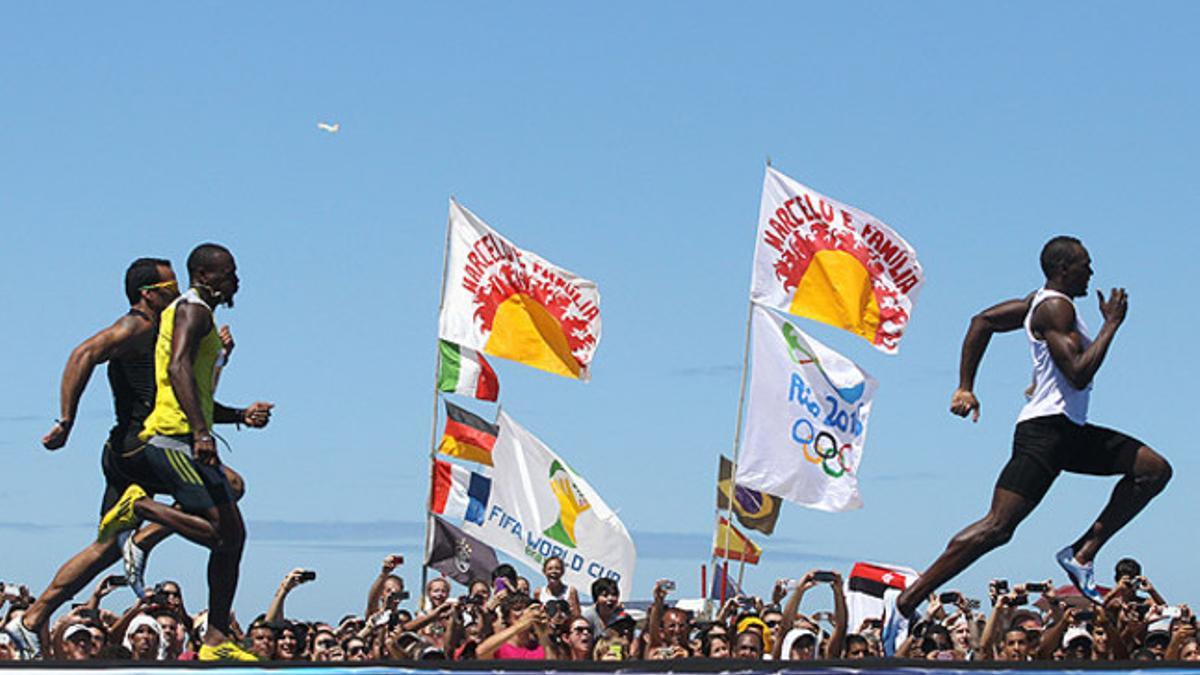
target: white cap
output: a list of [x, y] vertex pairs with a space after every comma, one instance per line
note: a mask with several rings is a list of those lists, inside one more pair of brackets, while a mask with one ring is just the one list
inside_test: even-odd
[[1073, 626], [1068, 628], [1063, 638], [1062, 646], [1066, 647], [1073, 641], [1079, 638], [1086, 638], [1090, 644], [1094, 641], [1089, 631], [1085, 628], [1081, 626]]
[[69, 640], [73, 637], [81, 632], [87, 633], [90, 638], [91, 633], [88, 627], [82, 624], [73, 624], [66, 629], [63, 635], [63, 640]]
[[794, 644], [800, 639], [806, 637], [811, 637], [815, 638], [816, 634], [811, 630], [800, 628], [793, 628], [785, 635], [781, 647], [781, 658], [785, 660], [790, 659], [791, 650]]
[[1151, 623], [1147, 628], [1147, 633], [1160, 631], [1169, 633], [1172, 620], [1172, 617], [1166, 616]]

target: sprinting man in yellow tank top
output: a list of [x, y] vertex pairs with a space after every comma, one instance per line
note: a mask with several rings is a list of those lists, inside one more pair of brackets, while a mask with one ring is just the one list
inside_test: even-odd
[[[117, 466], [136, 482], [101, 522], [100, 539], [110, 538], [143, 518], [166, 525], [192, 541], [209, 548], [209, 626], [199, 653], [200, 660], [256, 660], [233, 642], [229, 624], [245, 536], [244, 524], [231, 487], [220, 463], [212, 431], [213, 423], [239, 423], [260, 429], [268, 424], [273, 404], [259, 401], [244, 409], [226, 407], [213, 400], [214, 377], [221, 346], [213, 311], [220, 304], [231, 306], [239, 285], [234, 258], [227, 248], [216, 244], [202, 244], [192, 251], [187, 262], [191, 288], [162, 312], [155, 350], [156, 405], [146, 419], [139, 437], [144, 444], [120, 456]], [[171, 494], [183, 511], [155, 502], [148, 494]]]

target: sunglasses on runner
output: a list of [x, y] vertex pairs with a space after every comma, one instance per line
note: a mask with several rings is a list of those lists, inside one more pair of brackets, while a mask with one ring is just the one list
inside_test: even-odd
[[178, 284], [177, 280], [167, 280], [169, 281], [158, 282], [158, 283], [140, 286], [138, 290], [178, 290]]

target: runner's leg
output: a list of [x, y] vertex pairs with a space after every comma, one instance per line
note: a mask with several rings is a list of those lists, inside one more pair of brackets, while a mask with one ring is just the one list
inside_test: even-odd
[[190, 514], [180, 509], [158, 502], [151, 498], [137, 500], [134, 506], [135, 512], [139, 518], [160, 524], [166, 532], [151, 533], [160, 540], [168, 534], [175, 532], [195, 543], [211, 549], [220, 544], [220, 534], [215, 524], [207, 518]]
[[24, 626], [38, 633], [57, 609], [73, 597], [86, 585], [121, 557], [115, 541], [110, 540], [104, 543], [94, 542], [62, 565], [48, 587], [26, 611], [23, 620]]
[[230, 628], [230, 614], [239, 579], [240, 565], [245, 539], [245, 530], [243, 520], [235, 501], [217, 505], [219, 529], [221, 535], [222, 545], [211, 551], [208, 564], [209, 604], [209, 629], [205, 637], [205, 643], [214, 646], [232, 638], [233, 634]]
[[[175, 531], [170, 528], [161, 524], [153, 522], [139, 530], [133, 535], [135, 545], [147, 554], [155, 547]], [[245, 491], [244, 480], [238, 473], [228, 466], [222, 465], [224, 471], [236, 499], [240, 500]], [[174, 508], [179, 508], [177, 503]]]
[[954, 536], [943, 553], [926, 569], [914, 583], [903, 591], [896, 601], [897, 609], [905, 616], [909, 616], [926, 597], [944, 583], [958, 574], [987, 552], [1009, 541], [1017, 526], [1036, 506], [1039, 500], [1030, 499], [1008, 489], [997, 487], [994, 492], [990, 510], [983, 518], [970, 525]]
[[[59, 568], [50, 584], [26, 611], [23, 620], [24, 626], [39, 634], [54, 612], [102, 572], [120, 558], [120, 552], [114, 540], [102, 543], [94, 542], [76, 554]], [[111, 441], [106, 443], [102, 451], [102, 470], [106, 484], [100, 507], [101, 516], [115, 505], [127, 485], [126, 478], [112, 468]]]
[[1171, 466], [1163, 457], [1149, 447], [1142, 445], [1137, 450], [1131, 468], [1115, 487], [1106, 506], [1096, 520], [1072, 546], [1076, 559], [1082, 563], [1090, 563], [1103, 545], [1118, 531], [1127, 524], [1149, 503], [1151, 499], [1163, 490], [1172, 476]]

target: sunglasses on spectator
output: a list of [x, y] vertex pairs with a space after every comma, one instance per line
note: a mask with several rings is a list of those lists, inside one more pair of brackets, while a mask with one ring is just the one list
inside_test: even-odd
[[354, 655], [365, 654], [366, 650], [364, 646], [355, 646], [348, 648], [347, 653], [349, 655]]
[[324, 639], [316, 642], [316, 646], [320, 648], [330, 648], [336, 645], [336, 641], [331, 639]]
[[585, 633], [589, 634], [593, 632], [591, 627], [583, 626], [579, 627], [574, 627], [569, 630], [574, 633]]

